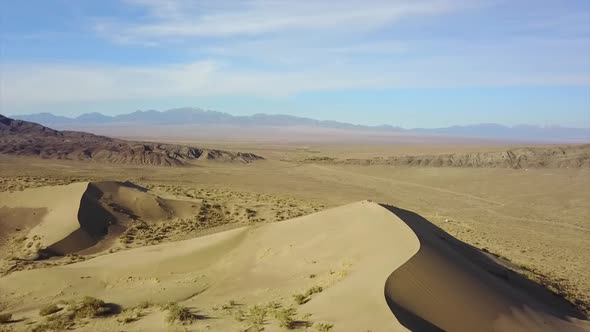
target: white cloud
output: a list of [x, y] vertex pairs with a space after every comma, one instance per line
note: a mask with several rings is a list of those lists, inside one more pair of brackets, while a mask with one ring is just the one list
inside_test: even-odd
[[381, 0], [359, 1], [348, 0], [300, 1], [222, 1], [192, 1], [172, 0], [168, 1], [152, 0], [128, 0], [130, 4], [143, 7], [148, 13], [147, 19], [137, 22], [108, 20], [100, 22], [95, 26], [97, 31], [118, 41], [161, 41], [168, 38], [251, 36], [286, 31], [314, 31], [325, 30], [354, 31], [377, 28], [405, 18], [439, 15], [462, 8], [474, 6], [475, 1], [468, 4], [455, 0]]
[[5, 65], [1, 68], [2, 74], [1, 101], [4, 107], [53, 103], [110, 100], [179, 96], [199, 96], [244, 94], [259, 96], [284, 96], [306, 91], [360, 87], [379, 86], [386, 82], [376, 77], [349, 77], [348, 73], [329, 70], [297, 71], [258, 71], [229, 68], [220, 63], [211, 61], [201, 61], [187, 64], [140, 67], [91, 65], [77, 66], [48, 64], [30, 65]]
[[470, 59], [451, 57], [437, 57], [425, 59], [417, 59], [396, 64], [367, 64], [355, 65], [338, 63], [298, 69], [242, 69], [217, 61], [203, 61], [181, 64], [138, 67], [134, 66], [30, 64], [26, 65], [11, 65], [5, 64], [0, 67], [0, 101], [4, 107], [70, 102], [87, 102], [111, 100], [125, 100], [162, 97], [188, 97], [222, 95], [245, 95], [265, 97], [278, 96], [289, 96], [308, 91], [385, 88], [410, 88], [496, 86], [590, 85], [590, 77], [584, 73], [566, 72], [561, 73], [545, 72], [533, 68], [519, 72], [504, 67], [503, 60], [495, 61], [489, 58]]
[[88, 65], [84, 66], [47, 64], [29, 65], [2, 65], [2, 101], [8, 105], [64, 102], [71, 101], [86, 101], [133, 98], [141, 97], [192, 94], [201, 90], [210, 76], [217, 68], [218, 64], [206, 61], [188, 64], [156, 67], [136, 67]]

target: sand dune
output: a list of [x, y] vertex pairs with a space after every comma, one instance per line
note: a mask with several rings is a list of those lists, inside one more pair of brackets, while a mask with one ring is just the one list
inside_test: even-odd
[[[19, 228], [26, 228], [28, 232], [27, 237], [34, 242], [31, 247], [31, 252], [41, 248], [48, 248], [65, 239], [81, 228], [78, 219], [78, 211], [80, 207], [80, 200], [86, 190], [88, 183], [75, 183], [67, 186], [44, 187], [13, 193], [0, 193], [0, 205], [3, 209], [2, 224], [7, 220], [11, 220], [12, 225], [16, 229], [8, 229], [6, 234]], [[20, 221], [7, 217], [15, 211], [23, 208], [28, 210], [27, 218]], [[90, 245], [88, 237], [80, 235], [80, 244]], [[35, 212], [38, 208], [42, 213]]]
[[74, 253], [89, 249], [101, 242], [101, 249], [107, 248], [106, 244], [112, 241], [125, 230], [131, 220], [141, 220], [147, 222], [156, 221], [185, 216], [194, 212], [194, 203], [183, 201], [166, 200], [148, 193], [142, 188], [129, 183], [115, 182], [83, 182], [63, 186], [43, 187], [12, 193], [0, 193], [0, 218], [5, 226], [5, 237], [19, 229], [28, 231], [26, 237], [32, 244], [27, 247], [29, 257], [63, 255]]
[[[36, 309], [60, 299], [73, 299], [87, 294], [128, 307], [133, 307], [145, 300], [160, 303], [178, 301], [213, 319], [205, 321], [209, 329], [222, 331], [244, 329], [243, 322], [232, 319], [231, 315], [212, 310], [212, 306], [233, 300], [243, 307], [275, 301], [286, 307], [294, 305], [291, 295], [303, 293], [312, 287], [322, 287], [322, 292], [312, 295], [296, 309], [302, 313], [312, 313], [311, 320], [332, 322], [336, 331], [557, 331], [590, 331], [589, 323], [570, 317], [582, 317], [572, 306], [533, 283], [518, 277], [482, 253], [453, 238], [413, 213], [365, 201], [282, 222], [244, 227], [189, 240], [133, 249], [97, 257], [81, 263], [44, 269], [16, 272], [0, 279], [0, 293], [6, 295], [3, 301], [19, 318], [35, 319]], [[126, 326], [127, 331], [158, 331], [168, 328], [160, 312], [156, 310], [148, 313], [145, 317]], [[125, 191], [142, 196], [131, 187], [110, 183], [97, 184], [93, 190], [110, 193], [114, 200]], [[111, 330], [119, 327], [115, 319], [92, 320], [85, 328], [95, 330]], [[134, 212], [153, 213], [159, 218], [165, 210], [153, 210], [151, 202], [134, 206]], [[281, 330], [270, 317], [264, 324], [268, 331]], [[139, 201], [131, 198], [127, 203]]]
[[[362, 202], [279, 223], [267, 224], [257, 227], [245, 227], [196, 239], [129, 250], [103, 256], [81, 263], [47, 269], [16, 272], [0, 279], [0, 291], [4, 294], [16, 294], [8, 300], [21, 311], [31, 310], [60, 298], [69, 299], [88, 294], [125, 306], [133, 306], [146, 299], [161, 303], [186, 300], [187, 305], [194, 303], [199, 310], [206, 310], [203, 305], [223, 303], [233, 299], [245, 304], [265, 303], [269, 301], [284, 301], [286, 306], [293, 304], [291, 296], [317, 285], [324, 287], [324, 292], [302, 306], [300, 310], [313, 313], [315, 319], [336, 322], [340, 325], [358, 329], [385, 330], [397, 323], [387, 306], [383, 294], [383, 284], [390, 272], [400, 266], [418, 250], [418, 242], [409, 228], [388, 211], [375, 204]], [[218, 322], [220, 331], [240, 323], [230, 320]], [[356, 313], [360, 305], [371, 310], [372, 314], [361, 318]], [[39, 300], [34, 303], [22, 302], [23, 298], [33, 295]], [[135, 328], [139, 330], [150, 329], [139, 321]], [[153, 331], [162, 330], [162, 326], [152, 326]], [[397, 241], [389, 241], [393, 233]], [[309, 278], [312, 273], [318, 277]]]
[[387, 207], [407, 224], [417, 236], [420, 242], [420, 248], [417, 254], [389, 276], [385, 285], [385, 295], [392, 311], [404, 326], [416, 331], [589, 331], [590, 325], [587, 321], [579, 321], [585, 317], [571, 305], [544, 288], [507, 269], [482, 252], [452, 237], [415, 213], [392, 207]]

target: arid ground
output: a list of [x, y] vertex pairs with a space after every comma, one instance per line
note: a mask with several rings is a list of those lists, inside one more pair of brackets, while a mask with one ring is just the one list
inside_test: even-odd
[[[401, 155], [429, 155], [504, 151], [514, 147], [461, 145], [390, 145], [230, 143], [208, 142], [204, 145], [226, 150], [250, 152], [265, 158], [251, 163], [201, 161], [191, 166], [169, 167], [0, 155], [0, 273], [0, 312], [12, 314], [0, 331], [76, 329], [82, 331], [159, 331], [163, 330], [216, 331], [279, 331], [293, 329], [316, 331], [475, 331], [507, 331], [513, 329], [587, 331], [590, 296], [590, 167], [453, 167], [377, 165], [314, 162], [314, 158], [363, 159]], [[85, 214], [96, 216], [99, 210], [112, 218], [103, 232], [81, 225]], [[69, 226], [46, 226], [52, 217], [57, 224], [73, 220]], [[69, 205], [56, 207], [56, 202], [66, 200]], [[494, 318], [489, 313], [510, 311]]]

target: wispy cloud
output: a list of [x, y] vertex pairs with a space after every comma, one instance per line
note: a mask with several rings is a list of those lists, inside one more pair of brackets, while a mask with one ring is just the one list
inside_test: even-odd
[[330, 71], [296, 72], [255, 71], [228, 67], [222, 63], [211, 61], [200, 61], [195, 63], [142, 67], [94, 65], [79, 66], [43, 64], [35, 65], [14, 65], [1, 67], [3, 74], [2, 83], [11, 82], [3, 85], [1, 101], [7, 106], [30, 104], [54, 103], [76, 101], [89, 101], [178, 96], [192, 96], [245, 94], [263, 96], [273, 96], [288, 95], [304, 91], [381, 85], [385, 82], [375, 77], [347, 79], [344, 74]]
[[379, 28], [402, 19], [438, 15], [474, 5], [462, 1], [444, 0], [377, 0], [361, 1], [345, 0], [337, 1], [333, 0], [309, 2], [305, 1], [226, 1], [222, 2], [212, 1], [194, 1], [172, 0], [168, 1], [150, 0], [128, 0], [130, 4], [143, 7], [146, 11], [146, 18], [140, 22], [130, 22], [111, 20], [99, 22], [96, 26], [97, 31], [118, 40], [160, 40], [166, 38], [216, 37], [253, 36], [272, 33], [290, 31], [309, 32], [323, 30], [354, 31]]
[[466, 64], [461, 57], [436, 57], [427, 59], [418, 59], [397, 64], [379, 65], [364, 64], [353, 66], [349, 64], [325, 64], [321, 67], [293, 69], [248, 69], [213, 60], [155, 66], [71, 65], [46, 64], [8, 65], [0, 66], [2, 72], [0, 101], [3, 107], [69, 102], [134, 99], [179, 96], [245, 95], [265, 97], [294, 95], [305, 92], [354, 89], [479, 87], [492, 86], [515, 86], [590, 85], [590, 77], [584, 73], [561, 73], [539, 71], [534, 67], [519, 72], [503, 69], [501, 61], [494, 61], [484, 57]]

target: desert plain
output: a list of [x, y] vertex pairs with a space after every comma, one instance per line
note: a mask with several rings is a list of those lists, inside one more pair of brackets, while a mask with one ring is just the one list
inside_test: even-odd
[[[160, 137], [138, 139], [251, 153], [265, 159], [245, 160], [201, 158], [186, 165], [154, 165], [120, 161], [0, 154], [0, 331], [376, 331], [590, 331], [590, 174], [588, 145], [534, 146], [535, 152], [561, 149], [575, 156], [565, 160], [554, 153], [528, 153], [526, 161], [515, 163], [494, 159], [513, 150], [531, 147], [484, 142], [406, 142], [402, 144], [331, 142], [210, 141]], [[435, 162], [408, 162], [407, 155], [439, 160]]]

